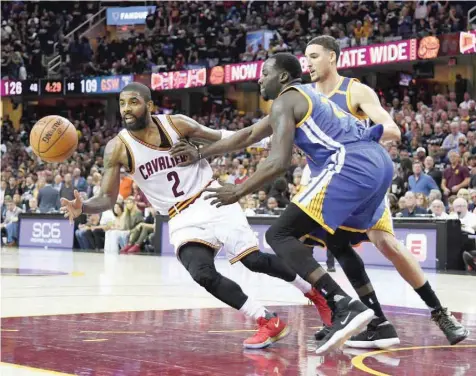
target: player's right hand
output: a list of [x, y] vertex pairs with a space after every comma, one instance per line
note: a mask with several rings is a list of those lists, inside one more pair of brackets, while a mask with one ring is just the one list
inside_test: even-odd
[[61, 198], [60, 203], [61, 201], [61, 206], [60, 211], [65, 214], [64, 215], [65, 218], [69, 218], [70, 223], [73, 223], [75, 218], [82, 214], [82, 200], [78, 191], [76, 190], [75, 189], [74, 194], [75, 199], [71, 201], [64, 198]]
[[188, 166], [195, 163], [199, 161], [199, 152], [197, 148], [193, 145], [185, 141], [180, 141], [173, 145], [170, 151], [170, 155], [173, 157], [179, 157], [183, 156], [187, 158], [186, 162], [182, 162], [177, 165], [181, 167]]

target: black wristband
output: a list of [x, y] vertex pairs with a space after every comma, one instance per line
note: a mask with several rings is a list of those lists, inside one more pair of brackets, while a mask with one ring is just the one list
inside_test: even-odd
[[85, 213], [84, 212], [84, 205], [85, 205], [83, 201], [81, 208], [81, 214]]

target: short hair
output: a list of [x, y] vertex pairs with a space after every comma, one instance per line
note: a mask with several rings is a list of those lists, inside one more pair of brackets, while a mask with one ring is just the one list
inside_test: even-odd
[[308, 42], [307, 46], [314, 45], [320, 45], [327, 50], [335, 52], [336, 56], [336, 62], [338, 61], [340, 54], [341, 51], [340, 46], [336, 39], [334, 37], [327, 35], [322, 35], [312, 39]]
[[46, 184], [53, 184], [54, 182], [54, 176], [52, 172], [48, 170], [46, 170], [45, 173], [45, 178]]
[[439, 205], [443, 207], [444, 209], [444, 204], [440, 199], [437, 199], [433, 200], [431, 204], [430, 205], [430, 206]]
[[134, 91], [139, 93], [146, 103], [150, 101], [151, 101], [151, 93], [150, 88], [143, 84], [136, 82], [132, 82], [125, 86], [121, 91], [121, 93], [127, 91]]
[[435, 199], [441, 200], [442, 196], [441, 191], [438, 189], [431, 189], [430, 191], [430, 195], [432, 195], [436, 198]]
[[407, 191], [404, 196], [406, 198], [411, 196], [415, 198], [416, 198], [416, 197], [415, 193], [411, 191]]
[[282, 53], [277, 53], [270, 58], [274, 60], [275, 66], [282, 70], [287, 72], [293, 80], [294, 79], [301, 78], [302, 74], [302, 70], [301, 65], [299, 61], [292, 53]]

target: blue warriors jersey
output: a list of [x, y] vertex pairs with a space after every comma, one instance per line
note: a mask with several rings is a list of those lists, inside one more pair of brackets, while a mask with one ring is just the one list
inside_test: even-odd
[[302, 93], [308, 101], [308, 111], [305, 116], [296, 126], [295, 141], [295, 145], [301, 149], [306, 155], [310, 164], [311, 171], [315, 172], [328, 162], [328, 158], [332, 157], [337, 171], [341, 168], [344, 162], [346, 145], [368, 140], [365, 125], [355, 117], [344, 111], [324, 95], [316, 92], [312, 84], [293, 86], [285, 90], [295, 89]]
[[[356, 117], [364, 123], [367, 127], [370, 126], [370, 120], [364, 112], [360, 110], [354, 111], [351, 105], [351, 96], [350, 91], [351, 85], [355, 82], [359, 82], [356, 78], [341, 77], [340, 81], [336, 87], [327, 97], [339, 106], [340, 108]], [[317, 89], [317, 84], [313, 84], [316, 91]]]

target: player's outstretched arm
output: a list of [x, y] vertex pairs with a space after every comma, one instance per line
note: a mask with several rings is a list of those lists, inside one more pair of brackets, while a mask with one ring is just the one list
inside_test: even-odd
[[273, 133], [271, 144], [271, 150], [269, 155], [265, 161], [261, 163], [256, 172], [242, 184], [238, 185], [228, 185], [218, 188], [207, 188], [206, 191], [213, 193], [204, 197], [211, 200], [211, 205], [215, 205], [218, 207], [235, 203], [242, 197], [249, 193], [253, 192], [263, 186], [263, 184], [275, 178], [285, 172], [291, 161], [296, 123], [296, 117], [303, 118], [307, 111], [307, 101], [304, 101], [301, 94], [295, 91], [289, 91], [276, 99], [273, 103], [269, 120]]
[[[207, 132], [219, 132], [220, 134], [218, 139], [212, 141], [218, 141], [206, 146], [201, 149], [199, 155], [198, 150], [185, 143], [179, 143], [174, 145], [170, 152], [172, 156], [187, 156], [187, 162], [182, 163], [183, 166], [196, 163], [199, 159], [243, 149], [256, 143], [272, 134], [272, 129], [269, 120], [269, 115], [251, 126], [235, 132], [225, 131], [217, 131], [204, 127], [197, 123], [201, 127], [206, 129], [198, 131], [203, 135]], [[217, 136], [214, 135], [209, 138]]]
[[401, 134], [400, 130], [388, 112], [383, 108], [375, 91], [366, 85], [359, 83], [354, 83], [351, 88], [352, 102], [358, 105], [363, 112], [376, 124], [382, 124], [384, 130], [380, 142], [397, 141], [401, 141]]
[[[255, 173], [241, 185], [240, 197], [255, 191], [260, 188], [267, 182], [275, 178], [285, 172], [289, 166], [292, 158], [292, 152], [294, 144], [294, 138], [296, 126], [296, 103], [306, 103], [299, 92], [293, 90], [285, 93], [274, 100], [269, 118], [269, 123], [274, 135], [271, 140], [271, 148], [268, 156], [264, 162], [260, 164]], [[307, 113], [304, 110], [303, 114]]]
[[61, 199], [61, 211], [65, 213], [65, 217], [68, 217], [71, 221], [83, 213], [88, 214], [93, 214], [100, 213], [113, 208], [116, 202], [118, 196], [120, 181], [120, 170], [125, 151], [124, 146], [117, 136], [106, 144], [104, 155], [104, 171], [99, 195], [83, 202], [77, 192], [75, 192], [75, 200], [71, 201], [65, 199]]
[[182, 138], [185, 138], [197, 142], [204, 142], [206, 143], [218, 141], [222, 138], [222, 133], [220, 130], [216, 130], [212, 129], [200, 124], [193, 119], [187, 116], [183, 115], [173, 115], [169, 117], [175, 128]]

